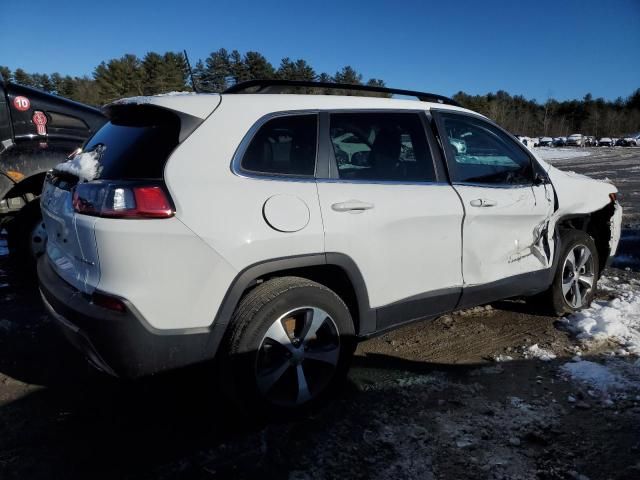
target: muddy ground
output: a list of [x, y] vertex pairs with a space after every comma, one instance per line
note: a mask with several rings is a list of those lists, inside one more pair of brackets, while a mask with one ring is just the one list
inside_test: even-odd
[[[359, 345], [347, 386], [334, 402], [311, 416], [289, 421], [258, 423], [232, 416], [213, 388], [209, 371], [203, 367], [133, 383], [118, 382], [95, 372], [58, 335], [42, 308], [36, 291], [20, 281], [4, 255], [0, 237], [0, 479], [91, 479], [334, 478], [377, 478], [640, 479], [640, 362], [632, 355], [621, 355], [619, 345], [609, 342], [584, 344], [573, 336], [559, 319], [537, 314], [521, 301], [507, 301], [412, 325]], [[578, 357], [604, 365], [625, 381], [623, 389], [601, 390], [567, 377], [563, 365], [577, 362]], [[626, 282], [640, 289], [640, 274], [632, 260], [638, 256], [640, 235], [627, 230], [617, 268], [605, 271], [609, 287]], [[535, 344], [557, 357], [546, 361], [531, 355]], [[600, 298], [614, 297], [616, 291], [601, 291]], [[580, 171], [578, 159], [572, 159], [571, 169]], [[634, 164], [640, 165], [640, 150]]]

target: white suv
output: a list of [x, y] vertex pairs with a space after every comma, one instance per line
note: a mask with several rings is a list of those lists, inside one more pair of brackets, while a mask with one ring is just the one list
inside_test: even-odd
[[105, 107], [111, 120], [68, 162], [49, 172], [41, 202], [49, 242], [37, 268], [44, 302], [69, 339], [99, 368], [114, 375], [136, 377], [219, 357], [221, 389], [248, 405], [289, 409], [301, 408], [321, 400], [344, 376], [357, 342], [410, 322], [505, 298], [534, 295], [559, 315], [590, 305], [599, 274], [617, 247], [622, 214], [613, 185], [552, 168], [492, 121], [437, 95], [378, 88], [348, 87], [380, 94], [415, 94], [421, 101], [377, 97], [270, 93], [297, 87], [345, 90], [346, 86], [295, 82], [256, 81], [238, 85], [222, 94], [170, 95], [129, 99]]

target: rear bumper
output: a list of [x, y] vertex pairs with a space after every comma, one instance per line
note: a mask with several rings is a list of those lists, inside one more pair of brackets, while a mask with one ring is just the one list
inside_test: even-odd
[[89, 296], [75, 289], [56, 274], [51, 265], [47, 255], [43, 255], [38, 262], [38, 275], [41, 293], [45, 306], [66, 338], [87, 357], [89, 361], [99, 369], [111, 375], [128, 378], [135, 378], [208, 360], [213, 358], [222, 334], [217, 329], [192, 331], [164, 331], [154, 330], [129, 302], [123, 300], [128, 309], [123, 313], [114, 312], [93, 304]]

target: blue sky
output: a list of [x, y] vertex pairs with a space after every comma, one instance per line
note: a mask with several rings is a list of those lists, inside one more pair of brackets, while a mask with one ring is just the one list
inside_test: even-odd
[[282, 57], [305, 58], [319, 72], [332, 73], [349, 63], [366, 77], [383, 78], [389, 86], [430, 91], [450, 95], [460, 90], [470, 93], [484, 93], [501, 89], [538, 100], [580, 98], [587, 92], [610, 99], [627, 95], [640, 86], [640, 0], [545, 0], [530, 2], [486, 0], [428, 1], [293, 1], [267, 2], [233, 1], [61, 0], [56, 2], [36, 0], [3, 0], [0, 9], [0, 64], [33, 72], [90, 75], [98, 62], [130, 52], [142, 56], [148, 51], [187, 50], [193, 62], [220, 48], [261, 51], [276, 67]]

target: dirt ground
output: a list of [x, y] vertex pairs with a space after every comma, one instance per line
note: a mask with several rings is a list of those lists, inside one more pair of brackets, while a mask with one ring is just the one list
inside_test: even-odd
[[[306, 417], [288, 421], [258, 423], [233, 416], [213, 388], [208, 368], [200, 367], [132, 383], [116, 381], [95, 372], [63, 341], [42, 309], [37, 292], [19, 280], [3, 253], [0, 239], [0, 479], [148, 479], [277, 478], [288, 479], [335, 478], [369, 478], [630, 479], [640, 479], [640, 360], [611, 342], [584, 343], [573, 336], [561, 320], [538, 314], [521, 301], [506, 301], [415, 324], [359, 345], [347, 386], [329, 406]], [[627, 229], [617, 265], [605, 272], [610, 287], [623, 282], [640, 289], [640, 274], [634, 261], [640, 252], [640, 233]], [[566, 365], [591, 361], [604, 366], [622, 380], [619, 389], [602, 390], [568, 377]], [[608, 288], [598, 294], [602, 299], [616, 295]], [[572, 159], [571, 169], [580, 171], [578, 159]], [[640, 166], [640, 150], [634, 163]]]

